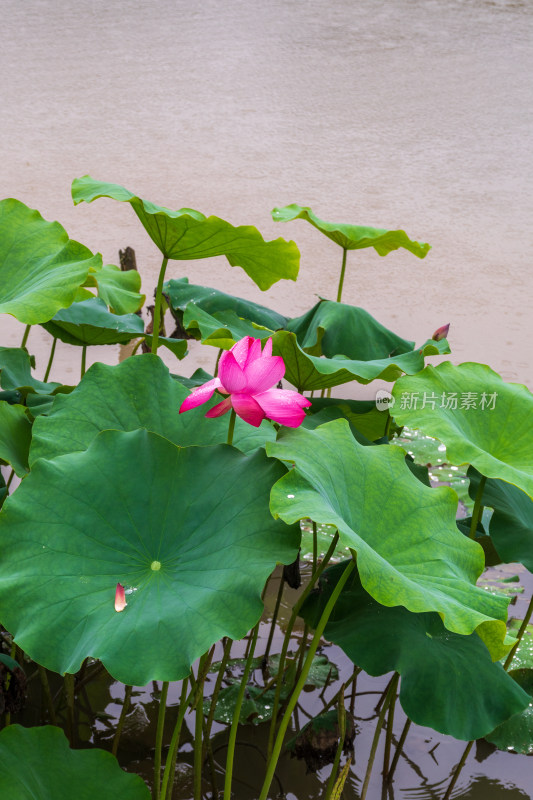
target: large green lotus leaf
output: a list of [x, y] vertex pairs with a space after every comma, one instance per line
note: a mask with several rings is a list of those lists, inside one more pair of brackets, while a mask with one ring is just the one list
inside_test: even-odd
[[530, 702], [527, 708], [520, 712], [515, 714], [484, 738], [494, 744], [501, 750], [507, 751], [512, 750], [517, 753], [528, 755], [533, 755], [533, 669], [520, 669], [509, 672], [513, 679], [528, 693]]
[[308, 353], [317, 356], [323, 355], [331, 359], [340, 354], [354, 360], [369, 361], [375, 359], [387, 358], [392, 354], [406, 353], [414, 349], [415, 342], [405, 340], [383, 326], [364, 309], [338, 302], [321, 300], [312, 309], [302, 316], [290, 320], [287, 325], [287, 329], [295, 333], [300, 347]]
[[94, 255], [88, 248], [77, 242], [69, 239], [65, 229], [57, 222], [52, 223], [44, 220], [38, 211], [29, 208], [18, 200], [7, 199], [0, 202], [0, 313], [9, 313], [25, 324], [41, 323], [51, 319], [58, 310], [68, 306], [73, 302], [77, 290], [85, 281], [91, 267], [98, 269], [102, 261], [100, 254]]
[[350, 424], [370, 441], [374, 441], [384, 436], [389, 416], [387, 412], [378, 410], [374, 401], [358, 401], [349, 399], [337, 398], [312, 398], [312, 405], [308, 410], [308, 415], [313, 416], [321, 413], [326, 409], [332, 409], [338, 414], [337, 419], [341, 416], [347, 419]]
[[[86, 656], [100, 659], [112, 676], [126, 684], [143, 685], [150, 680], [178, 681], [188, 675], [191, 664], [222, 636], [240, 639], [255, 625], [263, 610], [260, 591], [276, 563], [293, 563], [300, 545], [300, 526], [288, 527], [271, 517], [267, 503], [271, 486], [285, 470], [259, 450], [248, 456], [227, 445], [181, 448], [152, 432], [141, 430], [126, 433], [110, 429], [99, 434], [87, 450], [36, 462], [27, 478], [5, 503], [0, 516], [2, 559], [0, 575], [1, 622], [30, 657], [53, 671], [75, 673]], [[113, 608], [117, 581], [126, 587], [128, 606], [119, 614]]]
[[[143, 320], [135, 314], [118, 315], [110, 312], [102, 299], [98, 297], [91, 298], [74, 304], [70, 307], [57, 313], [53, 319], [42, 326], [53, 336], [68, 344], [81, 346], [104, 345], [126, 343], [135, 338], [144, 337], [150, 346], [153, 336], [145, 333]], [[187, 346], [185, 341], [160, 337], [160, 342], [169, 349], [180, 359], [186, 355]]]
[[[474, 363], [464, 363], [458, 366], [445, 362], [435, 367], [429, 365], [419, 375], [400, 378], [392, 391], [396, 401], [393, 413], [398, 424], [420, 429], [426, 434], [438, 439], [446, 445], [447, 457], [451, 464], [469, 463], [487, 477], [500, 479], [519, 487], [533, 498], [533, 396], [525, 386], [504, 382], [501, 377], [486, 365]], [[411, 407], [416, 404], [412, 398], [418, 398], [417, 408]], [[448, 407], [454, 404], [454, 396], [458, 408]]]
[[20, 478], [28, 472], [28, 455], [31, 438], [31, 424], [22, 405], [10, 405], [5, 402], [0, 402], [0, 458], [9, 463]]
[[[213, 419], [205, 419], [205, 412], [221, 399], [214, 399], [204, 405], [179, 415], [179, 408], [190, 392], [169, 374], [168, 370], [159, 357], [152, 354], [144, 354], [129, 358], [118, 365], [110, 366], [99, 363], [92, 365], [74, 391], [68, 395], [58, 395], [48, 416], [40, 416], [34, 423], [30, 460], [31, 465], [39, 458], [51, 459], [66, 453], [85, 450], [101, 430], [110, 429], [130, 431], [142, 428], [152, 431], [181, 446], [218, 444], [227, 442], [229, 415]], [[237, 418], [234, 436], [235, 446], [244, 451], [252, 450], [275, 438], [275, 428], [266, 420], [258, 429]]]
[[24, 348], [10, 348], [0, 347], [0, 385], [5, 391], [19, 390], [24, 397], [31, 392], [41, 394], [48, 394], [52, 393], [61, 386], [61, 384], [52, 382], [46, 383], [33, 378], [31, 371], [32, 369], [32, 359]]
[[108, 197], [120, 201], [129, 202], [148, 234], [165, 257], [170, 259], [191, 260], [224, 255], [232, 266], [240, 266], [261, 289], [265, 290], [281, 279], [296, 280], [298, 274], [300, 254], [295, 242], [281, 239], [266, 242], [255, 226], [243, 226], [235, 227], [226, 221], [214, 216], [207, 217], [200, 212], [187, 208], [173, 211], [141, 199], [119, 185], [95, 180], [87, 175], [73, 181], [72, 194], [75, 206], [83, 201], [90, 202], [101, 197]]
[[[416, 723], [463, 740], [476, 739], [491, 731], [499, 724], [528, 705], [529, 697], [505, 672], [500, 664], [493, 662], [486, 647], [476, 633], [465, 636], [447, 631], [437, 613], [414, 614], [400, 606], [390, 608], [380, 605], [363, 588], [356, 572], [348, 580], [333, 610], [324, 633], [325, 638], [340, 646], [352, 661], [374, 677], [394, 670], [401, 674], [400, 701], [407, 716]], [[321, 579], [319, 591], [311, 594], [300, 612], [306, 622], [314, 628], [347, 563], [343, 562], [326, 570]]]
[[287, 318], [276, 312], [266, 307], [242, 298], [233, 296], [213, 288], [190, 284], [187, 277], [179, 279], [171, 279], [164, 284], [163, 291], [167, 299], [169, 306], [177, 321], [181, 322], [183, 313], [188, 303], [191, 303], [212, 315], [217, 312], [232, 311], [239, 317], [253, 322], [261, 326], [274, 330], [286, 327]]
[[447, 629], [460, 634], [469, 634], [476, 630], [486, 643], [494, 659], [506, 653], [506, 611], [508, 600], [490, 595], [474, 585], [484, 566], [483, 552], [479, 545], [463, 536], [456, 528], [457, 495], [448, 486], [431, 489], [421, 483], [406, 466], [403, 453], [399, 448], [388, 446], [364, 447], [354, 439], [345, 420], [337, 420], [312, 431], [303, 429], [279, 430], [277, 443], [267, 443], [267, 454], [296, 465], [271, 491], [271, 512], [288, 523], [308, 517], [318, 523], [335, 525], [339, 530], [340, 544], [355, 550], [362, 584], [368, 593], [384, 606], [403, 606], [415, 613], [431, 611], [439, 613]]
[[403, 373], [414, 374], [423, 369], [425, 356], [449, 353], [449, 346], [445, 339], [438, 342], [429, 340], [419, 348], [393, 357], [375, 359], [367, 361], [351, 360], [343, 356], [328, 358], [309, 355], [301, 348], [294, 333], [287, 331], [277, 331], [273, 337], [273, 353], [282, 357], [286, 365], [285, 379], [301, 391], [334, 387], [354, 380], [366, 384], [376, 379], [395, 381]]
[[98, 749], [71, 750], [62, 729], [51, 726], [25, 728], [19, 725], [9, 725], [0, 734], [0, 795], [7, 800], [91, 800], [98, 798], [102, 800], [150, 800], [150, 792], [141, 777], [123, 771], [111, 753]]
[[116, 265], [105, 265], [99, 271], [91, 270], [85, 285], [97, 288], [99, 297], [103, 300], [113, 313], [120, 315], [134, 313], [140, 309], [144, 303], [145, 295], [140, 294], [141, 284], [141, 275], [135, 270], [122, 271]]
[[348, 224], [326, 222], [315, 215], [309, 207], [303, 207], [297, 204], [292, 204], [281, 208], [274, 208], [271, 215], [275, 221], [286, 222], [300, 218], [309, 222], [330, 239], [345, 249], [352, 250], [373, 247], [380, 256], [385, 256], [390, 252], [401, 247], [406, 249], [420, 258], [425, 258], [431, 245], [411, 240], [403, 230], [388, 231], [384, 229]]
[[187, 306], [183, 316], [183, 325], [188, 335], [201, 339], [203, 344], [214, 346], [223, 349], [229, 349], [238, 341], [247, 336], [264, 339], [271, 337], [274, 331], [256, 325], [248, 320], [239, 318], [233, 310], [216, 312], [212, 315], [191, 303]]
[[[533, 502], [529, 496], [515, 486], [500, 480], [492, 479], [487, 479], [483, 491], [483, 505], [488, 506], [494, 509], [489, 524], [489, 533], [500, 559], [506, 562], [521, 562], [529, 571], [533, 572]], [[467, 475], [470, 480], [469, 491], [470, 496], [474, 501], [482, 474], [470, 466]]]

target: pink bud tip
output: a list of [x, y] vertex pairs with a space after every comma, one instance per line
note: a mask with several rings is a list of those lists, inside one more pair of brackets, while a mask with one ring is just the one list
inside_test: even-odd
[[450, 323], [447, 324], [440, 327], [432, 334], [432, 340], [439, 341], [447, 337], [450, 327]]
[[119, 612], [123, 611], [127, 604], [125, 596], [125, 590], [123, 586], [119, 583], [117, 583], [115, 597], [115, 611]]

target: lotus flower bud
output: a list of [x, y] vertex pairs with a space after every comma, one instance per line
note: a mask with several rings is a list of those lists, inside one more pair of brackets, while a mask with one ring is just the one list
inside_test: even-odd
[[450, 322], [438, 328], [432, 335], [432, 340], [439, 341], [447, 337], [450, 326]]

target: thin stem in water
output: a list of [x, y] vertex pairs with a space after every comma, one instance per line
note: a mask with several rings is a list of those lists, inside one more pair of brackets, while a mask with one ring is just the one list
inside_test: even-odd
[[533, 594], [530, 602], [517, 636], [517, 640], [515, 644], [512, 648], [508, 655], [504, 664], [504, 668], [507, 672], [511, 664], [516, 651], [522, 639], [524, 633], [530, 620], [533, 613]]
[[280, 582], [277, 596], [267, 643], [265, 652], [263, 657], [266, 663], [269, 656], [278, 615], [284, 588], [284, 578], [282, 573], [280, 578]]
[[260, 624], [259, 620], [254, 629], [252, 639], [252, 643], [245, 667], [233, 715], [231, 727], [228, 742], [228, 747], [224, 788], [224, 800], [230, 800], [231, 796], [231, 791], [235, 745], [240, 714], [248, 679], [251, 669]]
[[345, 569], [330, 597], [321, 616], [314, 634], [298, 681], [292, 693], [279, 727], [273, 749], [268, 763], [267, 772], [259, 800], [266, 800], [278, 761], [287, 728], [292, 714], [305, 683], [324, 630], [336, 602], [347, 580], [355, 567], [355, 561], [351, 560]]
[[383, 776], [387, 781], [389, 770], [390, 757], [394, 720], [394, 715], [397, 696], [395, 692], [391, 698], [388, 713], [386, 738], [385, 743], [383, 769]]
[[120, 739], [124, 724], [126, 715], [129, 709], [130, 702], [132, 691], [132, 685], [126, 685], [123, 703], [120, 716], [113, 741], [112, 750], [112, 754], [116, 757], [120, 740]]
[[396, 748], [392, 763], [391, 764], [390, 769], [386, 777], [387, 781], [391, 782], [407, 737], [412, 721], [408, 718], [405, 724], [401, 734], [400, 739]]
[[163, 294], [162, 296], [162, 291], [168, 259], [164, 256], [160, 270], [156, 292], [152, 336], [152, 343], [151, 352], [156, 355], [159, 343], [159, 334], [161, 322], [161, 313]]
[[381, 732], [388, 706], [396, 692], [399, 676], [397, 672], [390, 683], [388, 691], [380, 711], [372, 744], [362, 789], [360, 800], [366, 800], [367, 793], [371, 774]]
[[188, 707], [193, 695], [193, 690], [187, 695], [189, 680], [188, 678], [183, 681], [177, 718], [167, 756], [161, 789], [161, 796], [162, 800], [171, 800], [174, 782], [175, 768], [179, 746], [179, 742], [182, 724]]
[[153, 794], [154, 800], [159, 800], [160, 796], [161, 780], [161, 760], [162, 744], [166, 706], [169, 682], [165, 680], [162, 685], [161, 693], [159, 701], [159, 705], [156, 734], [156, 738], [154, 760], [154, 789]]

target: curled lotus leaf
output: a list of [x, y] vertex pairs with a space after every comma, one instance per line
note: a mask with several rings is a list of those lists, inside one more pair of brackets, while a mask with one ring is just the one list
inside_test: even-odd
[[75, 205], [104, 197], [129, 203], [149, 235], [164, 256], [169, 259], [192, 260], [224, 255], [231, 266], [240, 266], [261, 289], [265, 290], [281, 279], [296, 280], [298, 274], [300, 254], [295, 243], [281, 238], [266, 242], [255, 226], [235, 226], [215, 216], [206, 217], [203, 213], [189, 208], [184, 208], [174, 211], [142, 199], [120, 185], [98, 181], [87, 175], [72, 181], [72, 195]]
[[[263, 608], [260, 592], [276, 563], [294, 562], [300, 543], [299, 525], [288, 526], [273, 519], [268, 509], [269, 488], [286, 470], [259, 450], [248, 456], [227, 445], [181, 448], [146, 429], [127, 433], [109, 430], [100, 433], [87, 450], [37, 462], [15, 493], [5, 502], [0, 517], [2, 560], [0, 571], [1, 622], [31, 659], [58, 673], [76, 673], [85, 657], [99, 658], [112, 676], [126, 684], [143, 685], [152, 680], [176, 681], [186, 677], [193, 662], [224, 635], [239, 640], [259, 621]], [[118, 614], [114, 604], [117, 583], [125, 587], [126, 607]]]
[[485, 364], [466, 363], [456, 366], [447, 361], [437, 366], [427, 366], [420, 374], [402, 377], [395, 385], [392, 393], [395, 399], [393, 414], [397, 423], [421, 430], [426, 434], [439, 440], [446, 445], [447, 458], [451, 464], [471, 464], [484, 476], [505, 481], [516, 486], [533, 498], [533, 395], [525, 386], [506, 382]]
[[106, 751], [98, 749], [71, 750], [62, 729], [52, 726], [26, 728], [19, 725], [9, 725], [0, 734], [0, 796], [10, 800], [91, 800], [97, 797], [101, 800], [116, 800], [117, 796], [124, 800], [150, 800], [150, 792], [141, 777], [123, 771], [116, 758]]
[[321, 300], [303, 316], [291, 319], [287, 324], [287, 330], [294, 332], [300, 346], [306, 353], [316, 356], [324, 355], [329, 358], [341, 355], [353, 360], [369, 361], [409, 352], [414, 349], [415, 343], [404, 339], [386, 328], [364, 309], [339, 302]]
[[[51, 459], [67, 453], [86, 450], [100, 432], [107, 429], [130, 431], [143, 428], [158, 434], [179, 446], [209, 445], [227, 442], [228, 418], [205, 419], [206, 408], [215, 405], [220, 399], [214, 398], [203, 406], [179, 415], [179, 408], [190, 392], [186, 387], [170, 376], [168, 369], [157, 355], [145, 354], [128, 358], [119, 365], [110, 366], [99, 363], [92, 365], [73, 392], [56, 396], [52, 409], [35, 421], [30, 456], [30, 465], [40, 458]], [[264, 421], [258, 429], [237, 418], [234, 435], [234, 445], [247, 453], [275, 438], [275, 430], [269, 421]]]
[[19, 391], [21, 396], [26, 397], [29, 393], [33, 393], [46, 395], [51, 394], [58, 390], [61, 384], [52, 382], [45, 382], [35, 379], [32, 374], [33, 359], [25, 349], [0, 347], [0, 386], [5, 391]]
[[[505, 672], [500, 664], [493, 662], [486, 647], [477, 634], [463, 635], [452, 633], [445, 628], [437, 613], [413, 614], [402, 606], [388, 607], [381, 605], [363, 589], [359, 576], [354, 571], [345, 585], [326, 626], [324, 636], [342, 648], [349, 658], [374, 677], [394, 670], [401, 674], [400, 701], [407, 716], [416, 723], [463, 740], [477, 739], [493, 730], [495, 726], [527, 707], [530, 698]], [[311, 594], [302, 608], [302, 617], [314, 628], [345, 566], [344, 562], [327, 569], [321, 578], [319, 590]]]
[[469, 634], [477, 630], [495, 660], [507, 652], [505, 619], [508, 600], [490, 595], [474, 585], [484, 567], [483, 551], [479, 545], [463, 536], [456, 528], [457, 495], [449, 487], [429, 488], [416, 478], [405, 463], [403, 453], [399, 448], [388, 446], [363, 446], [354, 439], [345, 420], [335, 420], [312, 431], [301, 428], [289, 431], [281, 430], [275, 443], [267, 443], [267, 454], [296, 466], [272, 488], [271, 511], [289, 524], [308, 517], [318, 523], [334, 525], [339, 531], [339, 545], [355, 550], [362, 585], [372, 597], [384, 606], [403, 606], [415, 613], [430, 611], [438, 613], [447, 629], [458, 634]]
[[183, 326], [189, 336], [201, 339], [203, 344], [214, 346], [221, 349], [229, 349], [238, 341], [247, 336], [255, 338], [266, 339], [272, 336], [273, 331], [255, 324], [248, 320], [240, 318], [232, 310], [209, 313], [196, 306], [191, 302], [187, 306], [183, 315]]
[[260, 326], [274, 330], [286, 327], [287, 318], [275, 311], [264, 306], [245, 299], [228, 294], [214, 288], [191, 284], [187, 277], [179, 279], [171, 279], [164, 284], [163, 291], [168, 302], [170, 309], [179, 324], [182, 320], [182, 316], [188, 303], [193, 303], [195, 307], [199, 308], [211, 315], [218, 312], [233, 311], [238, 317], [255, 323]]
[[[100, 297], [91, 297], [58, 312], [53, 319], [42, 326], [53, 336], [68, 344], [80, 346], [106, 345], [126, 343], [134, 339], [142, 337], [151, 345], [152, 335], [145, 333], [143, 320], [135, 314], [118, 315], [110, 312], [105, 303]], [[187, 345], [185, 341], [161, 336], [159, 340], [161, 344], [169, 349], [180, 359], [186, 355]]]
[[311, 208], [301, 206], [297, 204], [292, 204], [281, 208], [274, 208], [271, 215], [275, 221], [286, 222], [298, 219], [304, 219], [337, 244], [347, 250], [353, 250], [373, 247], [380, 256], [384, 256], [394, 250], [404, 248], [420, 258], [425, 258], [431, 245], [411, 240], [403, 230], [392, 230], [350, 224], [326, 222], [314, 214]]
[[74, 301], [77, 290], [85, 281], [91, 268], [100, 269], [102, 262], [101, 255], [95, 255], [83, 245], [69, 238], [64, 228], [57, 222], [49, 222], [43, 219], [39, 212], [14, 199], [7, 199], [0, 202], [0, 313], [11, 314], [23, 323], [31, 325], [44, 322], [52, 318], [59, 309], [67, 307]]
[[99, 270], [90, 270], [85, 286], [96, 287], [98, 292], [98, 296], [103, 300], [113, 313], [120, 315], [137, 312], [142, 306], [146, 296], [140, 294], [141, 284], [141, 275], [134, 269], [123, 271], [114, 265], [105, 265]]
[[420, 347], [405, 353], [389, 357], [367, 360], [353, 360], [340, 355], [334, 358], [328, 358], [311, 355], [305, 352], [299, 344], [295, 332], [278, 330], [273, 337], [273, 353], [283, 358], [286, 368], [284, 379], [296, 387], [298, 391], [315, 390], [337, 386], [355, 380], [365, 385], [376, 379], [395, 382], [403, 373], [414, 374], [423, 369], [425, 356], [446, 354], [450, 351], [446, 339], [436, 342], [430, 339]]

